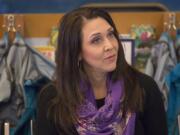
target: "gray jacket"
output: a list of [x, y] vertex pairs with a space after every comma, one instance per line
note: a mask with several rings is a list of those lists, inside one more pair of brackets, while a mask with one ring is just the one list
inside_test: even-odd
[[167, 109], [167, 104], [168, 88], [165, 82], [165, 78], [168, 73], [174, 68], [177, 63], [177, 60], [173, 43], [168, 34], [167, 33], [163, 33], [157, 44], [153, 46], [152, 50], [151, 51], [151, 55], [148, 60], [147, 63], [145, 70], [145, 73], [150, 76], [154, 78], [154, 79], [157, 83], [163, 95], [164, 99], [165, 106]]
[[[10, 102], [9, 104], [5, 106], [4, 107], [2, 112], [0, 112], [0, 119], [6, 118], [8, 113], [7, 114], [7, 110], [13, 110], [13, 112], [15, 112], [15, 116], [18, 117], [24, 112], [24, 108], [26, 107], [26, 98], [24, 88], [24, 82], [27, 80], [37, 80], [43, 78], [41, 77], [46, 77], [50, 79], [52, 79], [55, 67], [55, 64], [50, 61], [38, 52], [31, 47], [25, 44], [25, 43], [22, 37], [17, 33], [16, 37], [13, 43], [10, 48], [7, 56], [5, 59], [5, 66], [2, 70], [2, 76], [0, 79], [0, 102], [6, 104], [8, 103], [6, 102]], [[15, 100], [11, 103], [12, 99], [13, 99]], [[14, 114], [14, 113], [11, 113], [11, 115]]]

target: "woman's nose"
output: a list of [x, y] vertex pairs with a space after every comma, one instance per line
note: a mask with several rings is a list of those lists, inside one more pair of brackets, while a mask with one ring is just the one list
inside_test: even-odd
[[112, 49], [113, 47], [113, 46], [112, 42], [108, 39], [106, 39], [104, 47], [104, 51], [108, 51]]

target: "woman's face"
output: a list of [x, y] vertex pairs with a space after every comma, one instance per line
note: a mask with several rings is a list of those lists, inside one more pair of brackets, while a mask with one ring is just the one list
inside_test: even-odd
[[118, 42], [115, 36], [114, 35], [114, 30], [111, 25], [109, 25], [107, 21], [102, 18], [98, 17], [93, 19], [87, 20], [85, 18], [82, 30], [82, 50], [80, 56], [80, 58], [83, 62], [84, 68], [88, 71], [96, 72], [105, 73], [113, 71], [116, 67], [117, 58], [118, 54]]

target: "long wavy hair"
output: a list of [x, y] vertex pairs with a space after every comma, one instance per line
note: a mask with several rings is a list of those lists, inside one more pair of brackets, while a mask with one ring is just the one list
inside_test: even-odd
[[80, 90], [80, 80], [86, 79], [86, 74], [83, 70], [83, 68], [80, 68], [78, 64], [79, 60], [78, 60], [82, 47], [82, 37], [83, 37], [82, 33], [84, 18], [88, 20], [94, 19], [100, 17], [104, 19], [113, 27], [115, 34], [117, 40], [119, 45], [118, 56], [116, 69], [112, 72], [112, 76], [113, 82], [123, 77], [124, 83], [124, 96], [122, 104], [123, 115], [129, 110], [134, 111], [138, 111], [142, 110], [143, 98], [143, 93], [141, 89], [137, 80], [136, 75], [137, 71], [127, 64], [122, 46], [120, 41], [118, 32], [112, 19], [110, 15], [105, 11], [101, 9], [95, 8], [82, 7], [74, 10], [68, 13], [63, 16], [60, 22], [59, 29], [58, 43], [55, 60], [56, 61], [55, 84], [57, 93], [53, 100], [52, 99], [51, 105], [49, 109], [52, 114], [56, 127], [61, 127], [61, 128], [65, 134], [72, 134], [71, 130], [68, 129], [77, 121], [78, 114], [77, 116], [77, 107], [83, 102], [84, 98], [83, 94]]

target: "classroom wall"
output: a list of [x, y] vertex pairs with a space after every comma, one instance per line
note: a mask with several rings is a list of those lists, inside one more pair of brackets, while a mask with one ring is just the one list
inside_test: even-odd
[[[161, 35], [160, 34], [163, 30], [164, 17], [168, 15], [168, 13], [162, 12], [150, 12], [146, 13], [140, 12], [112, 12], [110, 13], [116, 25], [119, 32], [123, 34], [129, 33], [130, 32], [130, 28], [132, 24], [140, 25], [141, 24], [149, 24], [153, 25], [156, 29], [157, 31], [157, 35]], [[61, 14], [20, 14], [23, 15], [24, 26], [23, 30], [24, 30], [23, 35], [26, 37], [48, 37], [53, 26], [57, 26], [59, 21], [63, 15], [63, 14], [59, 13]], [[177, 23], [180, 22], [180, 12], [176, 12], [176, 17]], [[3, 15], [4, 14], [0, 15], [0, 24], [2, 27], [3, 21]], [[0, 37], [2, 37], [3, 29], [4, 28], [0, 27]]]

